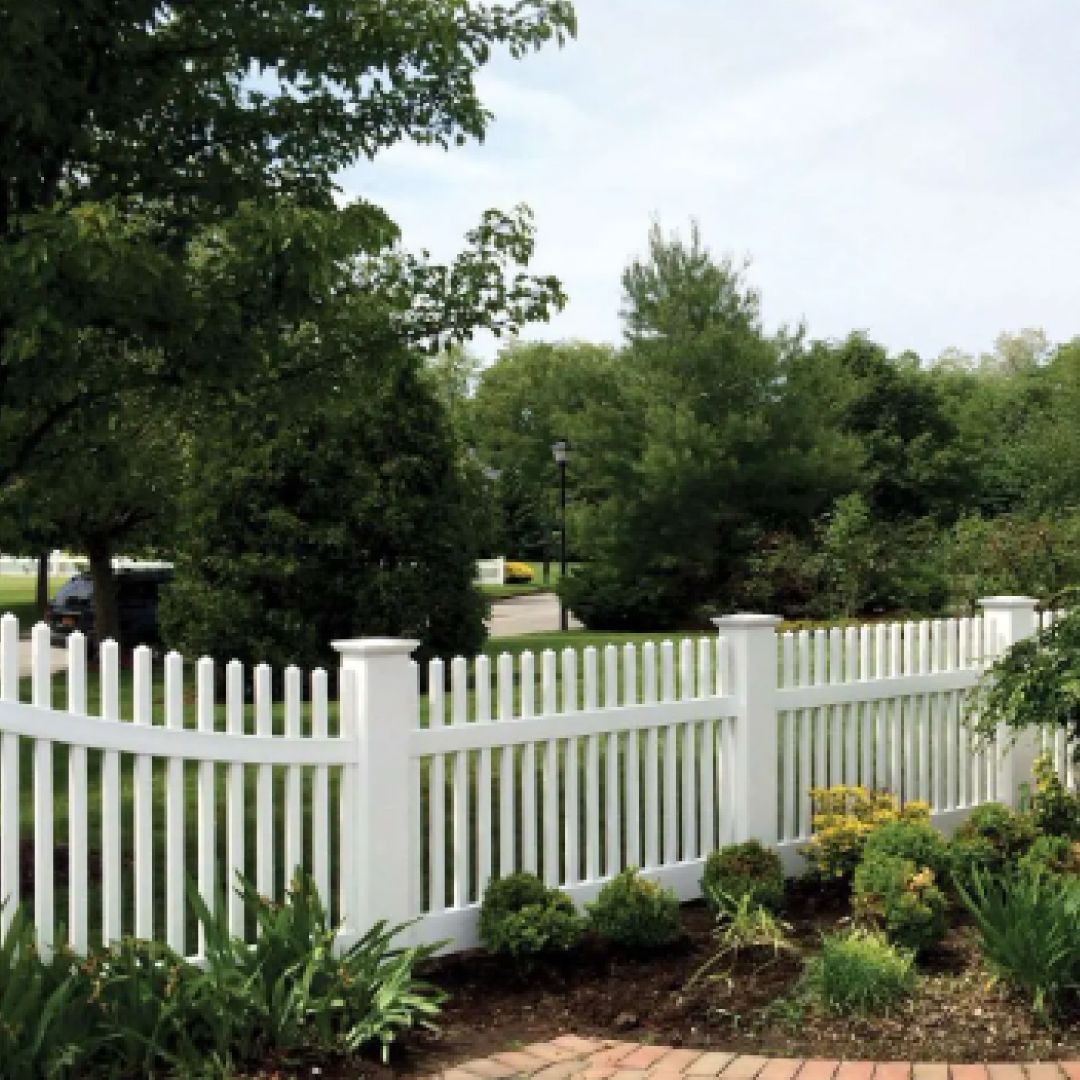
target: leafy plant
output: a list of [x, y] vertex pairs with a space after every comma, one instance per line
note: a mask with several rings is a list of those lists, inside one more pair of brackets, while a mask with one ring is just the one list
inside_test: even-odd
[[1018, 866], [1021, 870], [1029, 872], [1043, 871], [1058, 874], [1080, 874], [1080, 842], [1061, 835], [1042, 835], [1035, 840], [1031, 847], [1019, 861]]
[[943, 938], [946, 928], [946, 898], [935, 883], [935, 875], [932, 869], [896, 855], [868, 851], [855, 873], [854, 884], [854, 908], [857, 916], [883, 930], [890, 941], [916, 953], [934, 945]]
[[678, 900], [672, 891], [641, 877], [636, 868], [628, 868], [609, 882], [601, 889], [596, 901], [587, 906], [589, 922], [597, 933], [618, 945], [630, 949], [650, 949], [669, 944], [681, 936], [680, 908]]
[[310, 875], [297, 874], [282, 905], [261, 897], [250, 882], [242, 879], [240, 887], [246, 911], [260, 931], [253, 946], [229, 934], [222, 904], [213, 915], [192, 888], [190, 900], [204, 931], [206, 942], [206, 976], [202, 985], [204, 1004], [212, 1004], [215, 1027], [209, 1038], [223, 1058], [235, 1053], [243, 1059], [266, 1047], [282, 1050], [313, 1049], [347, 1053], [378, 1045], [385, 1061], [390, 1047], [402, 1032], [414, 1027], [432, 1029], [446, 995], [414, 975], [416, 966], [435, 953], [437, 946], [393, 947], [393, 940], [406, 928], [378, 922], [340, 954], [335, 949], [337, 928], [332, 926]]
[[585, 921], [576, 912], [571, 900], [556, 889], [549, 889], [534, 874], [518, 873], [490, 882], [481, 905], [479, 925], [480, 939], [487, 948], [495, 953], [509, 956], [522, 967], [526, 967], [536, 955], [547, 952], [568, 950], [576, 944], [584, 931]]
[[42, 959], [35, 944], [36, 931], [31, 918], [24, 908], [18, 907], [0, 945], [0, 1080], [24, 1080], [28, 1077], [53, 1077], [82, 1064], [92, 1050], [95, 1040], [86, 1007], [85, 978], [77, 958], [65, 951], [59, 951], [47, 962]]
[[976, 691], [979, 730], [991, 736], [1002, 723], [1016, 731], [1035, 726], [1048, 725], [1066, 730], [1076, 752], [1080, 747], [1080, 610], [1075, 593], [1071, 593], [1064, 599], [1072, 605], [1061, 618], [1035, 635], [1016, 642], [989, 669]]
[[758, 840], [754, 839], [741, 843], [728, 845], [711, 853], [706, 861], [701, 883], [702, 894], [715, 912], [733, 900], [737, 901], [748, 895], [751, 905], [760, 905], [776, 912], [782, 907], [784, 898], [784, 878], [780, 858], [776, 852], [763, 846]]
[[803, 851], [808, 864], [808, 873], [821, 880], [849, 884], [862, 857], [865, 842], [873, 831], [893, 821], [924, 822], [929, 821], [929, 808], [924, 802], [912, 801], [899, 809], [896, 797], [886, 791], [871, 791], [863, 787], [838, 785], [827, 789], [811, 789], [813, 834]]
[[892, 945], [880, 932], [855, 929], [847, 932], [823, 936], [821, 953], [808, 963], [803, 982], [804, 991], [828, 1010], [836, 1013], [868, 1015], [884, 1013], [914, 990], [917, 980], [913, 952]]
[[1051, 754], [1041, 754], [1034, 763], [1035, 788], [1031, 800], [1031, 810], [1037, 828], [1044, 834], [1065, 837], [1075, 840], [1080, 839], [1080, 798], [1066, 788], [1056, 770]]
[[983, 956], [998, 977], [1027, 995], [1035, 1012], [1044, 1017], [1059, 1012], [1065, 995], [1074, 993], [1080, 981], [1080, 940], [1076, 934], [1080, 915], [1080, 879], [1057, 876], [1038, 870], [997, 876], [975, 870], [966, 886], [957, 887], [960, 897], [970, 911], [978, 931]]
[[950, 873], [954, 886], [965, 886], [975, 872], [1001, 874], [1014, 864], [1028, 849], [1036, 838], [1036, 829], [1031, 815], [1017, 813], [1002, 804], [988, 803], [975, 808], [956, 831], [949, 849]]
[[894, 856], [909, 860], [918, 868], [928, 867], [939, 881], [947, 877], [949, 863], [948, 844], [943, 835], [926, 820], [896, 820], [885, 824], [875, 829], [866, 837], [863, 853], [863, 862], [881, 855]]
[[717, 892], [718, 904], [715, 933], [716, 951], [691, 977], [687, 984], [688, 989], [708, 975], [725, 959], [734, 960], [745, 953], [765, 953], [765, 964], [772, 962], [782, 953], [795, 952], [795, 945], [790, 941], [791, 926], [765, 907], [755, 902], [749, 892], [735, 897]]

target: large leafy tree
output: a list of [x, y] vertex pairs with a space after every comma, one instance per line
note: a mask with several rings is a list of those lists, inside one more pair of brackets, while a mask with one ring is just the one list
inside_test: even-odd
[[566, 0], [524, 0], [511, 6], [474, 4], [463, 0], [279, 0], [225, 5], [209, 0], [164, 5], [156, 0], [9, 0], [0, 11], [0, 316], [0, 481], [24, 467], [59, 424], [75, 412], [108, 404], [119, 388], [191, 383], [203, 386], [289, 375], [297, 361], [280, 345], [312, 312], [350, 291], [381, 297], [413, 340], [467, 333], [479, 325], [512, 325], [544, 313], [559, 293], [553, 281], [504, 272], [531, 255], [531, 228], [525, 213], [486, 214], [461, 257], [449, 267], [428, 266], [396, 249], [397, 229], [381, 209], [363, 200], [338, 208], [333, 177], [342, 167], [405, 139], [446, 146], [482, 136], [491, 117], [477, 96], [474, 75], [496, 46], [518, 54], [574, 31], [574, 15]]
[[799, 338], [763, 332], [757, 293], [747, 285], [742, 268], [710, 254], [695, 227], [687, 241], [653, 228], [647, 257], [631, 263], [622, 277], [627, 341], [620, 369], [625, 406], [619, 418], [622, 451], [593, 466], [604, 473], [595, 481], [605, 493], [588, 536], [596, 561], [565, 587], [573, 608], [595, 625], [631, 627], [688, 622], [704, 607], [730, 602], [745, 571], [745, 560], [764, 531], [786, 528], [826, 507], [834, 491], [832, 457], [819, 451], [818, 430], [785, 401], [785, 386], [800, 354]]
[[[70, 433], [91, 431], [97, 457], [69, 452], [66, 478], [110, 505], [95, 524], [116, 523], [110, 537], [94, 532], [104, 549], [132, 535], [125, 522], [145, 518], [142, 491], [127, 469], [97, 470], [94, 461], [146, 461], [131, 444], [107, 446], [134, 399], [165, 422], [175, 400], [197, 414], [207, 399], [228, 410], [238, 388], [284, 414], [314, 406], [345, 369], [342, 349], [324, 346], [346, 332], [365, 341], [367, 362], [379, 364], [381, 352], [466, 337], [478, 328], [513, 329], [563, 301], [557, 281], [525, 273], [533, 248], [528, 209], [486, 212], [450, 265], [434, 265], [401, 249], [397, 227], [380, 208], [362, 199], [342, 206], [333, 177], [343, 167], [403, 140], [446, 147], [482, 137], [491, 118], [476, 93], [474, 74], [500, 46], [517, 56], [575, 31], [568, 0], [527, 0], [509, 5], [450, 0], [342, 0], [223, 5], [204, 0], [173, 4], [132, 0], [80, 0], [70, 3], [12, 0], [0, 7], [0, 283], [0, 483], [12, 484], [33, 501], [34, 523], [68, 544], [83, 542], [62, 500], [44, 498], [59, 448], [71, 448]], [[110, 592], [108, 559], [100, 560], [103, 598]]]

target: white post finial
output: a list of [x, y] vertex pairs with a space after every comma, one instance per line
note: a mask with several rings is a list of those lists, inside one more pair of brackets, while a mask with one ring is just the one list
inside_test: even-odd
[[727, 640], [731, 661], [732, 687], [738, 710], [733, 774], [724, 780], [735, 784], [734, 814], [734, 833], [736, 840], [758, 839], [764, 845], [775, 845], [779, 836], [778, 807], [778, 739], [776, 718], [777, 658], [776, 628], [783, 621], [776, 615], [740, 613], [712, 619], [720, 636]]
[[[1003, 656], [1013, 644], [1036, 634], [1038, 626], [1037, 599], [1023, 596], [994, 596], [980, 599], [979, 603], [984, 611], [987, 661]], [[1034, 731], [1025, 729], [1014, 735], [1004, 726], [997, 732], [997, 796], [999, 801], [1013, 807], [1018, 807], [1021, 799], [1021, 785], [1033, 783], [1033, 764], [1039, 752], [1038, 739]]]
[[409, 920], [418, 913], [411, 910], [411, 871], [414, 847], [421, 839], [410, 828], [416, 816], [409, 804], [410, 783], [409, 732], [416, 726], [418, 703], [417, 677], [410, 655], [420, 646], [417, 640], [374, 638], [336, 641], [331, 644], [340, 655], [343, 676], [352, 675], [355, 692], [351, 716], [342, 714], [342, 736], [355, 736], [357, 748], [356, 765], [346, 769], [342, 778], [343, 814], [353, 815], [351, 827], [342, 831], [355, 837], [355, 850], [346, 861], [353, 880], [343, 887], [343, 920], [348, 938], [353, 940], [380, 919], [395, 924]]

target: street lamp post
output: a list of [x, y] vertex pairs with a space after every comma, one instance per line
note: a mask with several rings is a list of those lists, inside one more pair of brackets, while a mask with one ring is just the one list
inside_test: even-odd
[[[566, 471], [570, 448], [569, 439], [561, 438], [553, 443], [552, 448], [553, 456], [559, 471], [560, 493], [560, 580], [566, 577], [567, 569], [566, 495]], [[560, 630], [564, 632], [568, 630], [568, 611], [560, 595], [559, 605], [560, 619]]]

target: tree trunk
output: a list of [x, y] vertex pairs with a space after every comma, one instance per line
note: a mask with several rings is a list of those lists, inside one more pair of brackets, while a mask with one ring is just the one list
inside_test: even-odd
[[49, 596], [49, 572], [50, 552], [38, 554], [37, 565], [36, 602], [37, 617], [42, 621], [46, 618]]
[[112, 565], [111, 545], [106, 541], [90, 543], [87, 551], [93, 587], [95, 626], [94, 635], [98, 644], [108, 639], [120, 640], [119, 611], [116, 580]]

